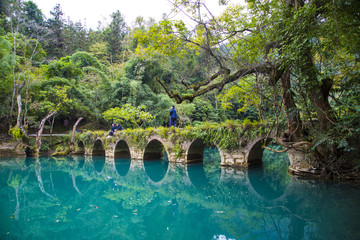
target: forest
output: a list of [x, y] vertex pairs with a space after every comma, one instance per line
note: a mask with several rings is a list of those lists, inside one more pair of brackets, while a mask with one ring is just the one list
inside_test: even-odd
[[0, 0], [0, 106], [1, 132], [19, 139], [37, 130], [41, 121], [48, 116], [46, 131], [68, 132], [80, 117], [85, 118], [79, 126], [81, 130], [109, 130], [112, 122], [120, 122], [125, 129], [169, 126], [169, 109], [174, 104], [179, 116], [177, 127], [181, 127], [226, 122], [263, 122], [269, 124], [273, 133], [287, 150], [303, 144], [310, 147], [317, 167], [334, 174], [358, 171], [360, 162], [360, 83], [359, 79], [360, 29], [360, 2], [356, 0], [246, 0], [244, 5], [233, 4], [228, 0], [219, 0], [219, 5], [225, 5], [226, 9], [218, 16], [213, 15], [206, 6], [206, 1], [196, 0], [173, 0], [174, 11], [183, 12], [196, 26], [192, 27], [181, 20], [164, 19], [157, 21], [139, 16], [133, 24], [127, 23], [121, 10], [116, 10], [110, 15], [108, 25], [100, 22], [97, 29], [86, 28], [86, 24], [65, 19], [60, 3], [55, 5], [48, 19], [33, 1]]

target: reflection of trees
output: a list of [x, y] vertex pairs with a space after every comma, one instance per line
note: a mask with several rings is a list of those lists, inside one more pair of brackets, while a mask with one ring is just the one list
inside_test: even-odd
[[[245, 191], [244, 186], [234, 185], [218, 185], [213, 188], [207, 188], [202, 191], [183, 184], [184, 174], [178, 171], [171, 171], [161, 188], [148, 183], [144, 172], [129, 172], [125, 178], [119, 178], [115, 171], [110, 171], [106, 166], [102, 175], [97, 174], [91, 164], [85, 165], [82, 169], [72, 168], [73, 162], [64, 160], [51, 163], [54, 165], [37, 163], [36, 176], [41, 176], [41, 172], [56, 171], [53, 175], [55, 188], [58, 192], [57, 197], [58, 201], [54, 202], [49, 199], [42, 199], [42, 213], [53, 221], [61, 223], [61, 229], [53, 225], [54, 231], [61, 232], [68, 228], [73, 224], [84, 226], [84, 230], [93, 229], [93, 237], [102, 237], [109, 232], [119, 236], [131, 236], [135, 238], [147, 238], [153, 230], [149, 229], [150, 223], [163, 224], [162, 228], [175, 228], [176, 223], [185, 226], [191, 229], [195, 223], [188, 216], [201, 214], [202, 209], [207, 209], [204, 218], [218, 218], [219, 227], [224, 228], [242, 211], [233, 211], [233, 208], [245, 200], [237, 198], [240, 192]], [[77, 194], [59, 194], [58, 178], [70, 180], [74, 189], [74, 179], [76, 179], [76, 188], [81, 189], [83, 195]], [[199, 234], [207, 227], [200, 223], [198, 230], [185, 233], [175, 232], [169, 233], [169, 238], [191, 238], [193, 234]], [[29, 208], [29, 218], [33, 214], [38, 214], [36, 205]], [[164, 217], [175, 224], [166, 224], [161, 221]], [[233, 226], [232, 231], [239, 232], [239, 226]], [[121, 225], [122, 233], [115, 230]], [[87, 197], [96, 195], [97, 199]], [[42, 186], [46, 185], [41, 178]], [[246, 220], [249, 215], [243, 216]], [[102, 218], [107, 213], [108, 217]], [[134, 231], [134, 225], [136, 225], [136, 231]], [[229, 194], [218, 194], [221, 192]], [[219, 211], [225, 213], [215, 213]], [[30, 228], [26, 229], [31, 232]]]
[[[288, 172], [288, 168], [290, 164], [290, 161], [287, 153], [278, 153], [270, 151], [265, 148], [263, 155], [262, 162], [263, 172], [264, 178], [275, 192], [284, 191], [289, 183], [291, 177]], [[270, 148], [281, 151], [282, 147], [278, 145], [271, 145]]]
[[[286, 189], [289, 184], [291, 177], [287, 172], [289, 164], [289, 159], [287, 153], [278, 153], [269, 151], [265, 149], [263, 155], [262, 159], [262, 163], [263, 164], [251, 167], [248, 171], [248, 176], [251, 184], [254, 190], [261, 196], [267, 199], [275, 199], [281, 197], [285, 193]], [[271, 148], [278, 149], [279, 145], [272, 145]]]
[[102, 171], [105, 164], [105, 155], [103, 156], [92, 156], [92, 159], [95, 170], [96, 170], [100, 175]]
[[221, 159], [218, 149], [215, 147], [212, 148], [206, 147], [203, 153], [203, 161], [191, 164], [187, 166], [188, 175], [192, 184], [195, 188], [200, 189], [212, 188], [219, 182], [221, 171], [220, 165]]
[[221, 159], [220, 154], [217, 148], [215, 147], [208, 148], [207, 146], [204, 150], [203, 157], [203, 164], [204, 172], [206, 176], [212, 184], [216, 184], [219, 180], [220, 176], [220, 167]]
[[[114, 166], [105, 164], [101, 174], [96, 173], [91, 161], [85, 163], [82, 168], [78, 168], [76, 162], [70, 159], [64, 159], [48, 162], [45, 158], [27, 167], [15, 165], [8, 171], [14, 173], [8, 179], [12, 198], [18, 202], [16, 210], [22, 232], [21, 238], [50, 238], [47, 232], [57, 232], [60, 237], [70, 233], [73, 239], [82, 238], [84, 233], [90, 233], [92, 238], [105, 239], [110, 233], [113, 238], [126, 239], [144, 239], [148, 238], [169, 239], [211, 239], [214, 234], [227, 233], [234, 238], [249, 239], [253, 238], [286, 239], [295, 239], [292, 237], [304, 235], [304, 238], [326, 236], [330, 225], [338, 229], [349, 223], [346, 216], [354, 217], [359, 216], [357, 210], [342, 217], [337, 217], [338, 226], [334, 226], [331, 219], [345, 209], [345, 200], [326, 202], [328, 196], [321, 193], [328, 186], [303, 180], [293, 180], [283, 198], [276, 200], [269, 200], [258, 197], [244, 179], [238, 176], [247, 176], [239, 170], [239, 175], [228, 176], [229, 180], [204, 188], [198, 188], [185, 184], [186, 170], [170, 163], [170, 168], [161, 185], [150, 184], [144, 170], [140, 171], [130, 171], [124, 176], [119, 176]], [[54, 193], [48, 191], [51, 184], [50, 173], [52, 173]], [[333, 197], [341, 194], [341, 186], [332, 193]], [[46, 220], [46, 231], [37, 232], [43, 225]], [[351, 238], [355, 239], [358, 233], [352, 233]], [[354, 223], [351, 229], [356, 229], [356, 217]], [[8, 196], [1, 191], [0, 197]], [[47, 193], [52, 195], [57, 199], [48, 197]], [[332, 216], [324, 220], [322, 216]], [[320, 203], [325, 206], [319, 208]], [[43, 188], [39, 187], [40, 181]]]
[[13, 188], [15, 190], [16, 206], [15, 215], [15, 220], [19, 220], [20, 207], [19, 194], [19, 190], [22, 189], [23, 186], [26, 182], [28, 178], [28, 174], [23, 180], [22, 177], [22, 176], [18, 174], [14, 176], [12, 176], [12, 172], [11, 171], [8, 182], [8, 186]]
[[53, 199], [55, 199], [55, 197], [54, 197], [45, 191], [45, 190], [41, 174], [41, 164], [39, 160], [36, 161], [35, 170], [36, 175], [39, 185], [39, 187], [41, 191], [42, 192], [49, 197]]
[[70, 163], [71, 169], [71, 174], [73, 186], [76, 191], [77, 192], [81, 195], [82, 194], [79, 190], [76, 183], [75, 168], [75, 161], [71, 161]]

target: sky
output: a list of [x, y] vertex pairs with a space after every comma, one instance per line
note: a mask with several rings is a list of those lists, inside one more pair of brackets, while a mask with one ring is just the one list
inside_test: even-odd
[[[126, 23], [130, 26], [132, 26], [137, 16], [143, 16], [146, 20], [150, 17], [155, 18], [156, 21], [161, 20], [164, 13], [168, 16], [171, 11], [171, 5], [168, 0], [93, 0], [31, 0], [36, 3], [39, 9], [41, 9], [43, 14], [48, 18], [50, 17], [50, 12], [58, 2], [59, 3], [66, 19], [70, 18], [74, 22], [80, 21], [84, 24], [85, 22], [87, 28], [97, 29], [99, 20], [105, 25], [110, 22], [110, 15], [118, 10], [119, 10], [124, 17]], [[206, 0], [206, 3], [212, 12], [218, 13], [220, 9], [218, 4], [218, 0]], [[180, 18], [187, 22], [184, 15], [179, 14], [175, 17], [174, 14], [170, 14], [170, 18]], [[241, 0], [233, 0], [230, 2], [238, 2]], [[191, 24], [188, 21], [187, 24]]]

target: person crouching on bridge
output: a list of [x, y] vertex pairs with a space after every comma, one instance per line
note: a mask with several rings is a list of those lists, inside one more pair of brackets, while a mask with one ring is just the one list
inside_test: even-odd
[[177, 118], [177, 114], [175, 108], [174, 104], [170, 110], [170, 129], [173, 125], [175, 127], [176, 120]]
[[115, 132], [115, 131], [119, 131], [124, 129], [119, 122], [118, 124], [113, 123], [111, 129], [111, 131], [109, 133], [109, 137], [112, 136], [114, 136]]
[[116, 124], [114, 123], [112, 123], [112, 126], [110, 131], [108, 135], [111, 136], [113, 136], [116, 129]]
[[119, 131], [125, 129], [120, 125], [122, 124], [118, 123], [115, 128], [115, 131]]

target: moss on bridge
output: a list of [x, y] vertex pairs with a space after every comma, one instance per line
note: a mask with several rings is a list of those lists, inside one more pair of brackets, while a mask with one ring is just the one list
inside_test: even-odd
[[118, 138], [115, 136], [123, 136], [133, 146], [141, 148], [145, 147], [149, 138], [153, 136], [157, 136], [171, 140], [176, 145], [177, 142], [190, 141], [197, 139], [201, 139], [205, 144], [216, 145], [222, 149], [235, 149], [260, 136], [268, 134], [270, 130], [270, 124], [262, 122], [241, 121], [227, 121], [223, 123], [204, 123], [203, 125], [195, 127], [188, 126], [184, 128], [173, 128], [170, 130], [166, 127], [139, 129], [126, 129], [116, 133], [114, 137], [108, 138], [108, 131], [87, 131], [76, 136], [76, 141], [82, 141], [86, 147], [91, 148], [95, 140], [100, 138], [104, 145], [113, 143]]

